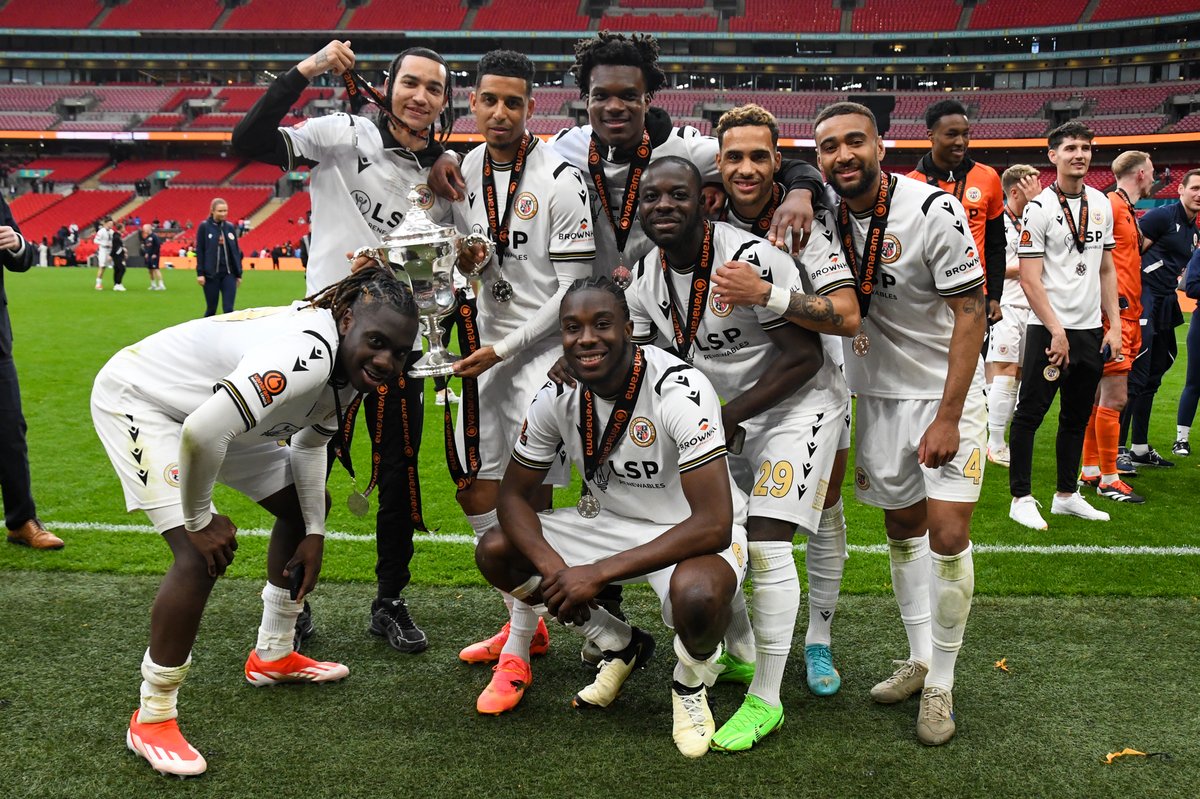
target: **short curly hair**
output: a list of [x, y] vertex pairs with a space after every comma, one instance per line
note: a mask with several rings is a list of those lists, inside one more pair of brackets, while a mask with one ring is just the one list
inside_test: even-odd
[[718, 142], [722, 143], [725, 132], [735, 127], [752, 126], [758, 126], [767, 127], [770, 131], [773, 144], [778, 146], [779, 130], [776, 118], [771, 112], [756, 104], [750, 103], [732, 109], [721, 116], [718, 121], [715, 131]]
[[580, 96], [586, 100], [589, 93], [591, 72], [597, 66], [612, 65], [637, 67], [643, 72], [647, 93], [651, 97], [666, 85], [666, 75], [658, 65], [659, 49], [655, 38], [648, 34], [638, 34], [626, 35], [605, 30], [598, 33], [596, 37], [577, 40], [575, 47], [576, 60], [571, 69], [580, 89]]
[[516, 51], [502, 49], [490, 51], [481, 58], [477, 67], [476, 90], [485, 75], [494, 75], [502, 77], [510, 77], [524, 80], [526, 84], [526, 98], [532, 94], [534, 73], [534, 66], [530, 59], [525, 55]]

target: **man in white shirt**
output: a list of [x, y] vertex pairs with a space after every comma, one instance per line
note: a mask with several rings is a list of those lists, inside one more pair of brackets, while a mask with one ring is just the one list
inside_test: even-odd
[[[97, 246], [97, 258], [98, 268], [95, 285], [95, 290], [103, 290], [103, 279], [104, 271], [112, 267], [112, 251], [114, 234], [112, 218], [107, 216], [102, 218], [93, 240]], [[114, 290], [118, 284], [114, 284]]]

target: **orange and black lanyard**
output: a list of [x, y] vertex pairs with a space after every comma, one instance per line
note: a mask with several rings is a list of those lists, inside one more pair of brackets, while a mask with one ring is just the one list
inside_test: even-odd
[[638, 189], [641, 178], [650, 160], [652, 149], [648, 132], [644, 130], [641, 141], [629, 163], [629, 167], [619, 220], [613, 218], [611, 200], [601, 160], [597, 138], [593, 135], [589, 144], [588, 167], [590, 176], [600, 199], [606, 218], [613, 227], [619, 253], [624, 253], [626, 243], [630, 234], [638, 203]]
[[348, 97], [353, 98], [361, 93], [366, 101], [377, 106], [393, 125], [405, 132], [419, 139], [424, 140], [430, 136], [430, 128], [419, 131], [406, 124], [394, 113], [387, 98], [383, 97], [369, 82], [358, 73], [351, 69], [343, 73], [342, 77], [347, 89]]
[[1074, 242], [1075, 247], [1081, 255], [1085, 252], [1089, 222], [1088, 215], [1088, 205], [1086, 187], [1080, 193], [1080, 221], [1077, 225], [1069, 207], [1068, 199], [1055, 181], [1051, 187], [1055, 192], [1068, 227]]
[[512, 210], [533, 137], [529, 133], [525, 133], [522, 139], [511, 172], [502, 219], [498, 212], [497, 192], [494, 179], [495, 167], [490, 155], [485, 151], [483, 166], [483, 190], [490, 237], [495, 244], [497, 263], [502, 265], [503, 259], [508, 247], [510, 238], [509, 223]]
[[585, 470], [584, 478], [586, 494], [587, 482], [592, 481], [603, 491], [607, 489], [608, 479], [602, 468], [615, 448], [629, 423], [644, 381], [646, 366], [642, 347], [635, 346], [626, 387], [616, 399], [610, 417], [602, 434], [598, 431], [594, 398], [590, 388], [585, 387], [580, 399], [580, 429]]
[[1144, 246], [1144, 237], [1137, 223], [1137, 219], [1135, 205], [1130, 199], [1127, 193], [1121, 188], [1117, 188], [1117, 192], [1124, 201], [1127, 206], [1128, 212], [1137, 232], [1138, 240], [1138, 250], [1139, 256], [1142, 251]]
[[[778, 183], [774, 183], [771, 197], [762, 211], [754, 221], [752, 227], [752, 232], [759, 237], [765, 237], [770, 228], [772, 219], [784, 196], [783, 187]], [[731, 204], [728, 200], [719, 215], [718, 221], [727, 221], [730, 212]]]
[[676, 354], [690, 363], [691, 359], [690, 351], [694, 342], [707, 304], [713, 261], [713, 223], [704, 221], [704, 233], [699, 260], [692, 273], [692, 289], [686, 317], [686, 330], [682, 317], [683, 313], [673, 285], [672, 272], [665, 253], [660, 248], [660, 264], [670, 299], [670, 310]]
[[854, 241], [850, 210], [844, 199], [840, 201], [837, 223], [844, 253], [852, 272], [856, 275], [860, 312], [864, 321], [867, 316], [875, 283], [875, 276], [881, 256], [890, 207], [894, 191], [894, 180], [887, 172], [880, 175], [880, 186], [867, 233], [861, 258], [857, 255]]
[[[458, 490], [463, 490], [471, 484], [477, 475], [481, 465], [480, 446], [480, 427], [478, 382], [476, 378], [462, 378], [463, 437], [466, 463], [460, 460], [456, 446], [454, 426], [449, 402], [445, 404], [444, 415], [445, 448], [448, 468]], [[459, 289], [457, 293], [459, 322], [458, 335], [460, 350], [465, 356], [473, 353], [479, 348], [480, 342], [476, 318], [477, 314], [476, 299], [467, 297], [465, 290]]]

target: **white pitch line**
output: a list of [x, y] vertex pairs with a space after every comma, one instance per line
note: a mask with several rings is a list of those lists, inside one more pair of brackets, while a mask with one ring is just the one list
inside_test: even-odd
[[[1013, 545], [976, 543], [973, 547], [974, 553], [983, 554], [1085, 555], [1134, 556], [1200, 556], [1200, 547], [1192, 546], [1155, 547], [1149, 546], [1117, 546], [1107, 547], [1091, 545]], [[155, 530], [149, 525], [96, 523], [92, 522], [53, 522], [45, 520], [49, 529], [91, 532], [128, 532], [155, 534]], [[427, 533], [414, 535], [414, 540], [420, 542], [464, 544], [474, 544], [473, 535]], [[340, 541], [373, 542], [375, 535], [328, 531], [327, 538]], [[886, 544], [870, 545], [848, 545], [850, 552], [862, 554], [887, 554], [888, 548]], [[242, 528], [237, 531], [240, 536], [268, 537], [271, 530], [260, 528]], [[802, 552], [805, 548], [805, 544], [798, 544], [795, 549]]]

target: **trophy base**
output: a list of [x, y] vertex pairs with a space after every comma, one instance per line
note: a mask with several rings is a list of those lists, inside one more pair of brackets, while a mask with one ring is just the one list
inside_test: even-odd
[[433, 353], [427, 353], [409, 368], [407, 373], [409, 377], [418, 378], [449, 377], [454, 375], [453, 363], [461, 357], [447, 352], [441, 352], [435, 357]]

